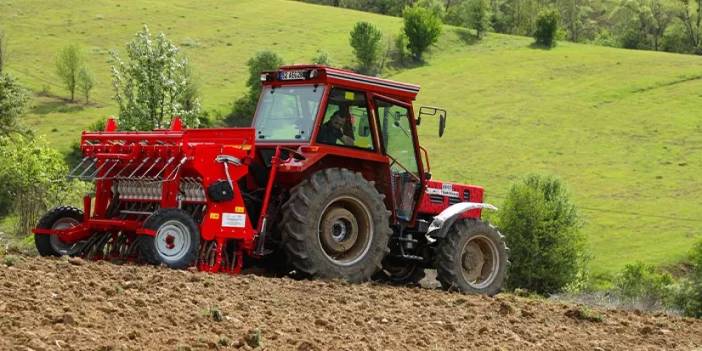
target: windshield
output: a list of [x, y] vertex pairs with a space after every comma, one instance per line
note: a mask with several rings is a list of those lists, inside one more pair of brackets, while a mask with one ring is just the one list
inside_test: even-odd
[[286, 86], [274, 88], [267, 86], [262, 89], [260, 101], [255, 114], [254, 123], [258, 139], [284, 141], [308, 141], [310, 137], [321, 99], [324, 90], [323, 86], [304, 85], [306, 86]]

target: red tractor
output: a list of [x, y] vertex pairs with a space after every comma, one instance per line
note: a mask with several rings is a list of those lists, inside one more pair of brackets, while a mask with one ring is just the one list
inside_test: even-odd
[[417, 129], [423, 115], [439, 116], [439, 135], [443, 134], [446, 118], [445, 110], [423, 107], [416, 119], [412, 104], [420, 87], [317, 65], [296, 65], [261, 74], [262, 91], [251, 128], [185, 129], [176, 117], [169, 129], [146, 132], [121, 132], [111, 118], [103, 132], [84, 132], [80, 141], [84, 158], [69, 176], [95, 182], [95, 194], [84, 198], [83, 209], [59, 206], [45, 215], [34, 230], [36, 246], [42, 256], [72, 255], [92, 259], [119, 259], [159, 264], [178, 269], [194, 266], [203, 271], [238, 273], [242, 268], [260, 265], [300, 276], [358, 282], [380, 277], [396, 282], [418, 282], [424, 275], [424, 268], [436, 268], [438, 280], [444, 288], [475, 293], [494, 294], [499, 291], [507, 270], [507, 249], [500, 231], [480, 219], [482, 209], [496, 209], [483, 201], [483, 187], [432, 181], [427, 151], [418, 144]]

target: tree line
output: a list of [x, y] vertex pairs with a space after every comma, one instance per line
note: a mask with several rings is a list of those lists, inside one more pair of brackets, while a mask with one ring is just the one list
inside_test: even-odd
[[558, 13], [558, 39], [575, 42], [633, 49], [651, 50], [693, 54], [702, 54], [702, 42], [700, 36], [702, 28], [702, 0], [302, 0], [307, 2], [354, 9], [396, 16], [401, 16], [405, 6], [421, 6], [437, 12], [446, 24], [467, 27], [476, 30], [479, 36], [488, 31], [509, 34], [531, 36], [535, 34], [540, 13], [551, 9]]

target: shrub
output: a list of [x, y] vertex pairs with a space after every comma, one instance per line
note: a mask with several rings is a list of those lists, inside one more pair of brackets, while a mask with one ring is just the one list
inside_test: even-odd
[[331, 60], [327, 52], [326, 51], [318, 50], [316, 56], [312, 59], [312, 63], [320, 65], [331, 66]]
[[437, 42], [442, 30], [442, 23], [438, 16], [429, 10], [418, 6], [408, 7], [403, 11], [404, 26], [403, 30], [408, 39], [408, 47], [417, 61], [421, 61], [423, 54], [429, 47]]
[[394, 41], [395, 47], [395, 60], [399, 65], [403, 65], [407, 62], [409, 57], [410, 57], [410, 53], [408, 49], [408, 45], [409, 41], [405, 33], [401, 33], [397, 36], [396, 36]]
[[261, 88], [260, 76], [262, 72], [275, 70], [283, 65], [283, 59], [274, 52], [270, 51], [257, 52], [255, 56], [248, 60], [247, 64], [249, 72], [249, 77], [246, 83], [249, 90], [246, 94], [238, 99], [234, 102], [232, 112], [225, 118], [225, 123], [230, 126], [250, 126], [256, 107]]
[[698, 318], [702, 318], [702, 240], [693, 247], [690, 257], [691, 271], [688, 277], [682, 281], [676, 288], [673, 304], [682, 311], [684, 315]]
[[511, 265], [507, 283], [511, 289], [522, 288], [542, 294], [558, 292], [568, 284], [576, 280], [584, 268], [587, 257], [584, 252], [585, 237], [579, 231], [580, 223], [576, 209], [560, 180], [551, 177], [532, 175], [517, 183], [513, 184], [497, 217], [499, 226], [506, 236], [510, 254]]
[[14, 135], [13, 137], [0, 137], [0, 190], [3, 196], [11, 199], [12, 207], [19, 218], [15, 229], [18, 234], [27, 234], [47, 208], [62, 202], [72, 184], [65, 180], [67, 170], [59, 152], [51, 148], [41, 139], [34, 139], [20, 135]]
[[112, 75], [112, 82], [115, 94], [114, 98], [118, 104], [119, 110], [119, 128], [127, 130], [150, 130], [167, 126], [173, 116], [180, 116], [186, 127], [198, 127], [199, 123], [200, 105], [197, 99], [187, 101], [188, 97], [187, 93], [191, 79], [189, 63], [176, 46], [162, 33], [153, 38], [146, 25], [143, 30], [137, 33], [134, 39], [127, 44], [127, 62], [122, 61], [116, 51], [111, 51]]
[[358, 72], [366, 74], [374, 74], [377, 68], [381, 50], [381, 43], [382, 35], [381, 31], [371, 24], [367, 22], [357, 22], [350, 34], [350, 44], [359, 63]]
[[29, 100], [29, 95], [26, 89], [20, 86], [18, 82], [13, 77], [6, 73], [0, 73], [0, 136], [6, 136], [12, 133], [20, 130], [18, 122], [18, 118], [22, 115]]
[[81, 93], [85, 99], [86, 104], [89, 103], [90, 95], [91, 92], [94, 87], [95, 83], [95, 78], [92, 72], [86, 67], [82, 67], [80, 71], [79, 70], [77, 85], [78, 89]]
[[635, 264], [627, 264], [621, 273], [615, 278], [614, 285], [614, 291], [622, 300], [639, 306], [643, 309], [650, 309], [662, 307], [668, 304], [673, 279], [670, 274], [657, 272], [654, 266], [644, 264], [639, 262]]
[[534, 33], [535, 43], [536, 45], [548, 48], [554, 47], [556, 44], [556, 37], [558, 33], [560, 19], [559, 12], [555, 9], [547, 9], [539, 13], [536, 20], [536, 29]]

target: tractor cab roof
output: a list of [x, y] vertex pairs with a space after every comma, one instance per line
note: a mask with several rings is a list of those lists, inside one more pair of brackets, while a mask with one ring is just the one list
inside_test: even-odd
[[305, 84], [322, 84], [335, 86], [342, 86], [356, 90], [384, 95], [403, 101], [409, 102], [415, 99], [420, 87], [417, 85], [405, 83], [364, 75], [341, 69], [333, 68], [321, 65], [290, 65], [281, 67], [276, 71], [262, 72], [261, 79], [263, 85], [271, 85], [275, 86]]

